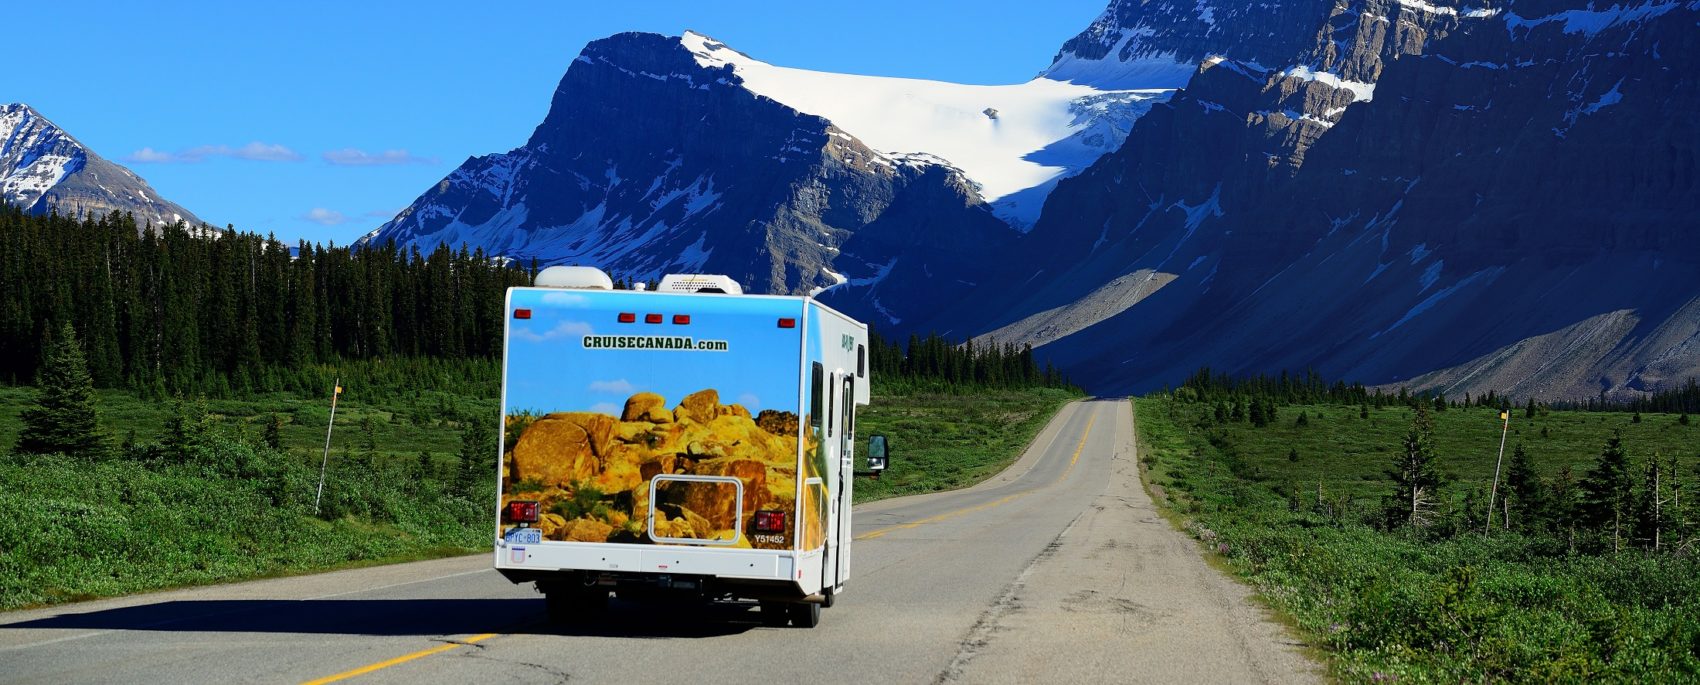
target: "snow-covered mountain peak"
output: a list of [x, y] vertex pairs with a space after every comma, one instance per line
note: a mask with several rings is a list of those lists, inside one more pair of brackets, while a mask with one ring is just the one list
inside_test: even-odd
[[86, 162], [86, 153], [83, 146], [27, 105], [19, 103], [0, 105], [0, 133], [4, 133], [5, 141], [0, 148], [0, 196], [10, 203], [26, 207], [34, 204], [49, 190], [71, 173], [80, 169]]
[[964, 173], [999, 217], [1022, 230], [1032, 224], [1055, 181], [1078, 172], [1120, 145], [1133, 121], [1177, 87], [1171, 78], [1146, 87], [1102, 88], [1044, 77], [1013, 85], [970, 85], [920, 79], [829, 73], [777, 66], [755, 59], [707, 36], [687, 31], [679, 40], [701, 66], [708, 68], [730, 67], [744, 88], [797, 110], [825, 118], [872, 149], [892, 156], [923, 152], [942, 158]]
[[65, 215], [77, 216], [98, 215], [113, 211], [129, 211], [142, 223], [166, 224], [178, 221], [200, 222], [180, 206], [158, 197], [145, 181], [129, 170], [104, 159], [25, 103], [0, 104], [0, 201], [39, 215], [55, 210]]

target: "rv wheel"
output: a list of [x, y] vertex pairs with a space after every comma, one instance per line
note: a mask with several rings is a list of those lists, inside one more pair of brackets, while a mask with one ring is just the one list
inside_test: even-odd
[[797, 627], [808, 628], [814, 628], [819, 624], [821, 605], [811, 602], [803, 602], [790, 605], [790, 616], [792, 624]]

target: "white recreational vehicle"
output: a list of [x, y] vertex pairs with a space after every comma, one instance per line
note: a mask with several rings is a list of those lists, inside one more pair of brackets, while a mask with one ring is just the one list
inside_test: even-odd
[[[867, 327], [807, 297], [743, 295], [737, 284], [724, 276], [668, 276], [654, 292], [613, 290], [606, 274], [587, 267], [550, 267], [539, 274], [536, 287], [510, 289], [507, 296], [502, 395], [503, 423], [495, 568], [514, 583], [535, 582], [555, 619], [591, 618], [615, 595], [758, 600], [765, 623], [813, 627], [850, 576], [851, 506], [856, 408], [869, 402]], [[869, 440], [869, 469], [884, 468], [886, 440], [878, 435]]]

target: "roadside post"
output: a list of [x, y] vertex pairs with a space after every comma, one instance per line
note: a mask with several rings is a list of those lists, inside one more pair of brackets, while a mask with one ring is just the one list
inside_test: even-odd
[[[1490, 490], [1490, 497], [1484, 530], [1484, 536], [1491, 531], [1491, 521], [1503, 457], [1503, 453], [1509, 424], [1509, 410], [1500, 412], [1500, 417], [1502, 421], [1502, 437], [1495, 469], [1493, 481]], [[1508, 525], [1508, 519], [1504, 522]]]
[[340, 383], [340, 376], [335, 381], [332, 401], [330, 411], [330, 419], [327, 426], [327, 433], [315, 499], [315, 517], [320, 513], [320, 506], [332, 433], [334, 425], [334, 418], [338, 399], [343, 389]]

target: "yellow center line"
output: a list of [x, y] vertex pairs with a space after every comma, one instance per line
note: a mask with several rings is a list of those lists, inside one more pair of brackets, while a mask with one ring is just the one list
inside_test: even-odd
[[[877, 538], [897, 530], [911, 529], [925, 524], [938, 522], [959, 516], [998, 506], [1031, 493], [1033, 491], [1029, 490], [1012, 494], [996, 500], [905, 523], [890, 526], [854, 536], [855, 541]], [[1071, 471], [1081, 454], [1088, 439], [1095, 417], [1095, 413], [1089, 419], [1080, 441], [1071, 458], [1069, 465], [1055, 482], [1060, 483]]]
[[469, 645], [498, 636], [496, 633], [486, 633], [397, 657], [304, 683], [302, 685], [322, 685], [360, 676], [403, 663]]

